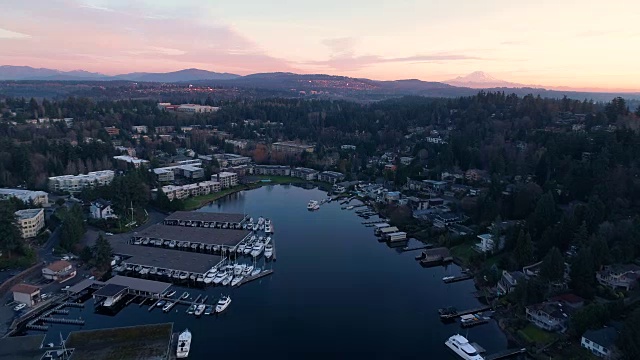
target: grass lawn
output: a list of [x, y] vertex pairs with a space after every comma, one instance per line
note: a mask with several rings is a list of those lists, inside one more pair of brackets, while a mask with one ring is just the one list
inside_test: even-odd
[[474, 244], [472, 242], [468, 242], [452, 247], [450, 251], [452, 255], [461, 259], [465, 264], [469, 264], [469, 259], [473, 254], [477, 254], [475, 250], [473, 250], [473, 246]]
[[547, 332], [537, 327], [530, 323], [528, 326], [518, 331], [519, 335], [523, 337], [527, 341], [531, 343], [535, 343], [541, 345], [548, 344], [556, 339], [556, 335], [553, 333]]
[[233, 188], [228, 189], [218, 192], [200, 196], [189, 198], [185, 200], [185, 210], [194, 210], [199, 208], [203, 206], [212, 201], [214, 201], [232, 193], [238, 192], [249, 188], [244, 186], [240, 185]]

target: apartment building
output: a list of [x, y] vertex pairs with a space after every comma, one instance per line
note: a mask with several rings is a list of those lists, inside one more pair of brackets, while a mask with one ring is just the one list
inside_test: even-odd
[[308, 168], [299, 167], [291, 170], [291, 176], [294, 177], [303, 179], [309, 181], [317, 180], [319, 172], [316, 170]]
[[238, 176], [236, 173], [228, 172], [221, 172], [217, 174], [212, 176], [212, 181], [218, 181], [220, 184], [222, 189], [225, 189], [233, 187], [237, 185], [238, 183]]
[[123, 169], [127, 169], [129, 165], [130, 164], [134, 166], [134, 168], [139, 168], [142, 166], [148, 166], [149, 162], [148, 160], [140, 159], [139, 158], [127, 155], [122, 155], [118, 156], [114, 156], [113, 159], [115, 159], [118, 165], [118, 168]]
[[256, 175], [284, 176], [291, 176], [291, 168], [287, 166], [281, 165], [255, 165], [253, 168], [253, 174]]
[[[194, 196], [199, 196], [208, 194], [218, 192], [222, 190], [221, 184], [216, 181], [205, 181], [181, 186], [168, 185], [162, 187], [162, 190], [168, 198], [170, 200], [179, 199], [179, 200]], [[157, 189], [152, 190], [152, 196], [155, 198], [157, 195]]]
[[31, 203], [36, 206], [48, 206], [48, 193], [41, 191], [33, 191], [20, 189], [16, 189], [0, 188], [0, 200], [6, 200], [12, 198], [16, 198], [26, 203]]
[[49, 178], [49, 189], [53, 191], [62, 192], [79, 192], [88, 187], [103, 186], [108, 185], [112, 182], [115, 175], [114, 171], [110, 170], [104, 170], [100, 171], [90, 172], [88, 174], [72, 175], [67, 175], [52, 177]]
[[41, 207], [38, 209], [31, 209], [19, 210], [15, 212], [17, 219], [17, 225], [20, 231], [22, 238], [25, 239], [34, 237], [43, 229], [45, 224], [44, 211]]
[[310, 153], [314, 152], [314, 145], [299, 144], [294, 142], [287, 141], [289, 142], [277, 142], [272, 144], [272, 150], [275, 152], [282, 152], [292, 154], [300, 154], [304, 152], [308, 152]]
[[325, 171], [318, 174], [318, 179], [319, 181], [328, 182], [332, 184], [334, 184], [341, 181], [345, 178], [345, 175], [339, 172], [329, 171]]

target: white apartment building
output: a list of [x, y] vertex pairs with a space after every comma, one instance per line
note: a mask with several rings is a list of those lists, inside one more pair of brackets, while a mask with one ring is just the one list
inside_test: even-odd
[[131, 128], [132, 132], [138, 133], [140, 134], [144, 133], [148, 133], [148, 127], [145, 125], [139, 125], [135, 126], [132, 126]]
[[127, 155], [119, 155], [121, 156], [116, 156], [112, 157], [118, 162], [119, 168], [123, 165], [131, 164], [136, 168], [138, 168], [143, 165], [148, 166], [146, 165], [150, 163], [149, 162], [148, 160], [141, 159]]
[[204, 113], [215, 112], [219, 110], [220, 108], [218, 107], [206, 106], [194, 104], [183, 104], [177, 107], [177, 112], [197, 113]]
[[40, 230], [44, 228], [45, 223], [44, 214], [44, 210], [41, 208], [37, 209], [28, 209], [16, 211], [15, 214], [17, 218], [17, 225], [20, 230], [22, 238], [25, 239], [34, 237], [38, 234]]
[[212, 180], [214, 181], [218, 181], [220, 184], [222, 189], [225, 189], [233, 187], [237, 185], [238, 183], [238, 176], [236, 173], [228, 172], [220, 172], [220, 173], [216, 175], [212, 175]]
[[41, 191], [33, 191], [20, 189], [16, 189], [0, 188], [0, 200], [6, 200], [10, 198], [17, 198], [26, 203], [32, 203], [36, 206], [48, 206], [48, 193]]
[[[162, 190], [168, 198], [171, 201], [175, 199], [179, 199], [179, 200], [194, 196], [199, 196], [217, 192], [221, 191], [221, 184], [216, 181], [205, 181], [193, 184], [189, 184], [181, 186], [168, 185], [162, 187]], [[157, 189], [155, 189], [151, 192], [153, 192], [154, 197], [157, 196]]]
[[53, 191], [65, 192], [79, 192], [86, 187], [104, 186], [111, 184], [115, 175], [113, 170], [103, 170], [101, 171], [89, 172], [88, 174], [72, 175], [67, 175], [52, 177], [49, 178], [49, 189]]

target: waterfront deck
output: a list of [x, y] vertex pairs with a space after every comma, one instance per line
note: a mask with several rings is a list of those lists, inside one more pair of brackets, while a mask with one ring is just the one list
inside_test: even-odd
[[467, 273], [456, 276], [452, 276], [443, 278], [443, 282], [448, 284], [467, 280], [474, 278], [472, 274], [465, 274]]

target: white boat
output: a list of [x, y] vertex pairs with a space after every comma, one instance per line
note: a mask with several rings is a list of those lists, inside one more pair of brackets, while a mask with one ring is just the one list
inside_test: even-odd
[[[206, 278], [205, 277], [204, 275], [200, 274], [196, 276], [196, 282], [204, 282]], [[212, 278], [211, 279], [212, 281]]]
[[475, 347], [471, 345], [465, 337], [457, 334], [450, 337], [445, 343], [445, 345], [455, 352], [459, 356], [463, 359], [468, 360], [485, 360], [481, 355], [479, 355]]
[[264, 224], [260, 224], [259, 226], [259, 230], [264, 230], [265, 229], [265, 225]]
[[258, 241], [253, 247], [251, 252], [251, 256], [253, 257], [257, 257], [260, 256], [264, 249], [264, 243], [260, 241]]
[[174, 240], [170, 241], [169, 246], [170, 248], [174, 248], [176, 245], [176, 241], [172, 241]]
[[271, 225], [271, 220], [267, 218], [265, 221], [265, 225]]
[[226, 277], [226, 273], [221, 271], [216, 274], [213, 279], [213, 283], [216, 284], [216, 285], [221, 283]]
[[185, 291], [181, 296], [180, 299], [184, 300], [188, 299], [190, 295], [189, 293]]
[[253, 223], [253, 219], [251, 216], [248, 221], [249, 223]]
[[268, 225], [265, 225], [265, 233], [272, 233], [272, 228], [270, 224], [266, 224]]
[[191, 332], [187, 329], [186, 329], [179, 335], [176, 356], [178, 358], [187, 358], [189, 354], [192, 337]]
[[307, 209], [310, 211], [318, 210], [319, 209], [319, 205], [317, 201], [313, 200], [311, 200], [308, 204]]
[[258, 220], [258, 224], [264, 224], [265, 220], [261, 215]]
[[259, 224], [257, 223], [255, 223], [252, 228], [253, 231], [257, 231], [259, 227]]
[[258, 267], [255, 267], [251, 272], [250, 276], [255, 276], [261, 273], [262, 271], [262, 269]]
[[238, 245], [237, 249], [237, 253], [244, 253], [244, 251], [246, 247], [246, 245], [245, 244], [241, 244], [239, 245]]
[[162, 307], [163, 312], [167, 312], [173, 307], [174, 303], [175, 302], [167, 302], [163, 307], [163, 309]]
[[246, 268], [246, 264], [239, 264], [235, 266], [234, 271], [234, 275], [241, 275], [245, 268]]
[[271, 259], [273, 255], [273, 245], [269, 243], [265, 246], [264, 255], [266, 259]]
[[177, 291], [173, 290], [169, 292], [164, 296], [167, 297], [171, 297], [175, 295], [177, 293], [175, 292]]
[[188, 278], [189, 274], [186, 272], [181, 272], [179, 276], [179, 279], [181, 280], [185, 280]]
[[351, 205], [349, 206], [347, 206], [346, 208], [347, 210], [351, 210], [356, 206]]
[[206, 306], [206, 305], [203, 304], [198, 304], [194, 313], [197, 316], [201, 316], [205, 310]]
[[231, 300], [229, 296], [222, 296], [218, 302], [216, 306], [216, 313], [219, 313], [223, 311], [228, 307], [231, 302]]
[[239, 284], [244, 278], [242, 275], [238, 275], [233, 278], [231, 282], [231, 286], [235, 286]]
[[249, 276], [252, 271], [254, 267], [253, 265], [248, 265], [243, 269], [242, 274], [244, 276]]
[[222, 285], [225, 286], [229, 285], [233, 279], [233, 275], [229, 274], [224, 278], [223, 282], [222, 280]]
[[247, 244], [243, 252], [244, 255], [248, 255], [250, 254], [252, 250], [252, 246], [248, 244]]

